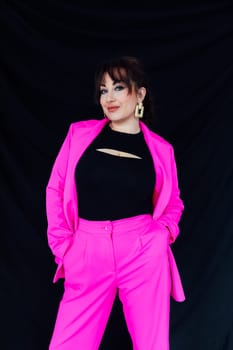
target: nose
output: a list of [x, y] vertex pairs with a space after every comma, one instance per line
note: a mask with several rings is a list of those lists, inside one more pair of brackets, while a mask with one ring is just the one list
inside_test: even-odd
[[109, 102], [113, 101], [115, 98], [114, 99], [114, 94], [113, 93], [109, 91], [105, 96], [106, 101]]

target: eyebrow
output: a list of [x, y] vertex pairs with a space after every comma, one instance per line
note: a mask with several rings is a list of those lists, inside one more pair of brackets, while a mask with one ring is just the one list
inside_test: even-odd
[[[114, 80], [113, 83], [113, 85], [116, 85], [118, 83], [124, 83], [123, 80]], [[103, 82], [102, 84], [101, 82], [100, 87], [102, 86], [106, 86]]]

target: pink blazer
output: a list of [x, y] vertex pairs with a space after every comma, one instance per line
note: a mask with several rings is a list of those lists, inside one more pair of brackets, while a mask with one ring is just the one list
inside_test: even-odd
[[[78, 161], [85, 150], [88, 146], [100, 132], [109, 119], [105, 119], [99, 120], [93, 120], [79, 121], [71, 124], [66, 137], [58, 154], [54, 163], [46, 189], [46, 206], [48, 225], [47, 236], [48, 234], [48, 243], [55, 257], [55, 260], [58, 265], [53, 281], [54, 283], [60, 278], [64, 278], [63, 262], [63, 258], [66, 252], [72, 243], [72, 238], [78, 227], [79, 216], [78, 215], [78, 201], [75, 180], [75, 169]], [[153, 159], [156, 173], [156, 184], [154, 189], [153, 198], [154, 207], [153, 214], [153, 219], [158, 221], [168, 228], [170, 235], [170, 243], [173, 243], [179, 234], [179, 223], [184, 207], [180, 194], [178, 183], [176, 164], [172, 145], [164, 139], [152, 131], [140, 120], [140, 126]], [[172, 287], [171, 294], [176, 301], [181, 301], [185, 300], [184, 292], [177, 266], [170, 245], [168, 249], [172, 283]]]

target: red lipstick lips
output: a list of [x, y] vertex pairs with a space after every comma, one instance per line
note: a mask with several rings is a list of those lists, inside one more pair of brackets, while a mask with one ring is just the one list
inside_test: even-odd
[[117, 110], [119, 107], [117, 106], [112, 106], [107, 108], [109, 112], [113, 112]]

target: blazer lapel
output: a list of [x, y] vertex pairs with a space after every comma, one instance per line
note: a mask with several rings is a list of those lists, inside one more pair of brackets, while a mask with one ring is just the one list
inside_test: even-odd
[[[76, 185], [75, 178], [75, 171], [77, 164], [81, 157], [84, 152], [91, 143], [100, 132], [104, 126], [108, 121], [106, 118], [101, 120], [94, 123], [96, 124], [85, 127], [87, 126], [82, 127], [78, 127], [75, 132], [73, 139], [70, 156], [70, 167], [68, 171], [70, 180], [67, 190], [71, 195], [67, 195], [67, 198], [72, 198], [72, 205], [73, 213], [72, 217], [74, 218], [73, 226], [75, 231], [77, 230], [78, 226], [78, 201]], [[91, 124], [88, 120], [86, 124]]]
[[162, 213], [167, 204], [169, 200], [170, 195], [172, 186], [170, 175], [170, 171], [166, 171], [169, 164], [170, 154], [167, 146], [163, 144], [158, 135], [158, 139], [156, 139], [156, 135], [143, 123], [140, 120], [140, 125], [144, 135], [145, 140], [151, 153], [153, 159], [156, 175], [156, 182], [153, 197], [153, 202], [154, 206], [153, 217], [154, 219], [158, 219]]

